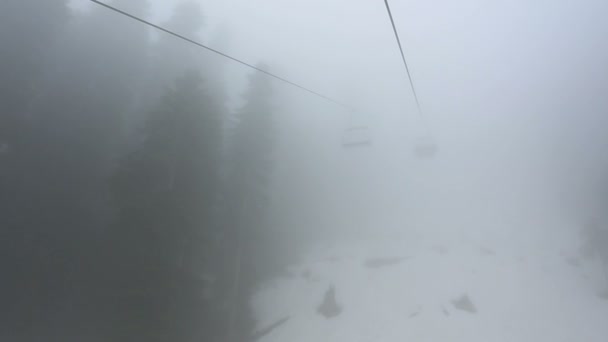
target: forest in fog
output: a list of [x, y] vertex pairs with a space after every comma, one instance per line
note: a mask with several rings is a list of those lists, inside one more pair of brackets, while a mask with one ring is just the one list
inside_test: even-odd
[[465, 0], [454, 1], [394, 0], [392, 17], [387, 0], [106, 0], [0, 0], [0, 341], [88, 342], [457, 341], [604, 341], [608, 335], [608, 185], [608, 96], [607, 2], [599, 0], [542, 2]]
[[[168, 35], [153, 36], [147, 26], [110, 15], [105, 8], [93, 8], [85, 12], [72, 12], [65, 1], [10, 0], [0, 3], [0, 40], [2, 44], [0, 120], [0, 208], [2, 266], [0, 339], [10, 341], [180, 341], [225, 340], [231, 323], [235, 340], [251, 333], [251, 320], [245, 303], [248, 293], [260, 278], [274, 271], [277, 260], [267, 261], [264, 248], [254, 250], [248, 246], [268, 240], [260, 228], [266, 223], [267, 184], [273, 165], [273, 91], [268, 78], [252, 72], [241, 106], [232, 112], [226, 106], [220, 66], [215, 60]], [[165, 25], [189, 37], [196, 37], [203, 28], [203, 12], [194, 1], [179, 4]], [[126, 12], [145, 17], [151, 9], [146, 0], [133, 0], [120, 2]], [[238, 252], [244, 261], [237, 288], [234, 269]], [[247, 233], [237, 230], [246, 221]]]

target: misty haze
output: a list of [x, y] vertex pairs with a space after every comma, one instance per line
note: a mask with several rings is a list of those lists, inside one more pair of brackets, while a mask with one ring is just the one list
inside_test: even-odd
[[404, 341], [608, 342], [608, 26], [606, 1], [443, 0], [1, 0], [0, 9], [0, 341], [71, 342], [389, 342]]

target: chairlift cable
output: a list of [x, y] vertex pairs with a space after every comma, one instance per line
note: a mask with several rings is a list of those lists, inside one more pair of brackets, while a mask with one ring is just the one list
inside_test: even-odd
[[423, 114], [411, 74], [405, 56], [402, 45], [396, 26], [392, 13], [388, 0], [384, 0], [387, 11], [392, 27], [401, 56], [408, 78], [414, 98], [419, 116], [423, 119], [426, 128], [430, 135], [430, 128], [426, 119]]
[[242, 60], [215, 49], [163, 27], [124, 11], [98, 0], [88, 0], [91, 2], [134, 20], [152, 27], [163, 32], [216, 54], [264, 74], [268, 76], [302, 90], [348, 110], [354, 110], [353, 108], [345, 104], [335, 100], [327, 96], [291, 81], [285, 78], [255, 66]]

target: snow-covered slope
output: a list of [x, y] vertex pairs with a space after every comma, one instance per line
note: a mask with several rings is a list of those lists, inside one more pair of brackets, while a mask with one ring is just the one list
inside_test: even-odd
[[[290, 275], [272, 280], [253, 297], [252, 304], [260, 330], [286, 317], [290, 318], [261, 338], [263, 342], [360, 341], [468, 341], [513, 341], [548, 342], [565, 341], [608, 342], [608, 301], [598, 296], [602, 283], [601, 275], [591, 261], [582, 260], [577, 255], [577, 241], [569, 236], [561, 239], [540, 239], [544, 234], [535, 234], [533, 230], [507, 231], [498, 229], [502, 233], [473, 238], [460, 234], [435, 234], [439, 239], [413, 233], [400, 236], [387, 236], [357, 241], [346, 241], [316, 248], [298, 265], [291, 266]], [[342, 310], [338, 316], [328, 319], [316, 312], [331, 284], [335, 287], [336, 298]], [[457, 308], [456, 300], [467, 297], [474, 307], [474, 312]]]

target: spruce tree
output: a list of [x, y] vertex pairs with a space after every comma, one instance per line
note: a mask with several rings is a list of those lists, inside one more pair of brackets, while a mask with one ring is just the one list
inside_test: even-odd
[[[109, 245], [117, 251], [108, 257], [116, 262], [106, 271], [110, 274], [119, 274], [120, 280], [106, 286], [118, 292], [109, 294], [119, 305], [114, 307], [121, 319], [113, 323], [128, 330], [127, 336], [161, 341], [165, 340], [180, 341], [201, 334], [200, 327], [204, 309], [201, 294], [203, 284], [201, 252], [207, 247], [208, 236], [215, 228], [214, 210], [218, 194], [218, 167], [221, 150], [221, 112], [218, 105], [208, 96], [199, 72], [192, 71], [179, 78], [173, 87], [168, 89], [157, 107], [149, 114], [143, 132], [144, 139], [142, 145], [121, 162], [112, 184], [118, 218], [110, 237]], [[138, 310], [142, 307], [149, 307], [144, 316]], [[142, 295], [134, 297], [133, 292]]]
[[[227, 250], [232, 252], [225, 258], [232, 261], [227, 269], [234, 270], [234, 275], [228, 278], [233, 282], [233, 315], [230, 319], [232, 325], [229, 329], [233, 330], [232, 340], [243, 340], [252, 333], [253, 323], [248, 305], [250, 296], [261, 280], [273, 274], [279, 266], [272, 254], [273, 246], [273, 237], [269, 215], [270, 197], [274, 164], [274, 146], [275, 142], [274, 111], [272, 100], [271, 80], [261, 73], [253, 73], [250, 78], [248, 89], [244, 96], [245, 104], [236, 114], [236, 124], [231, 130], [230, 138], [231, 164], [228, 182], [229, 209], [227, 214], [230, 218], [227, 227]], [[263, 64], [259, 68], [266, 68]]]

